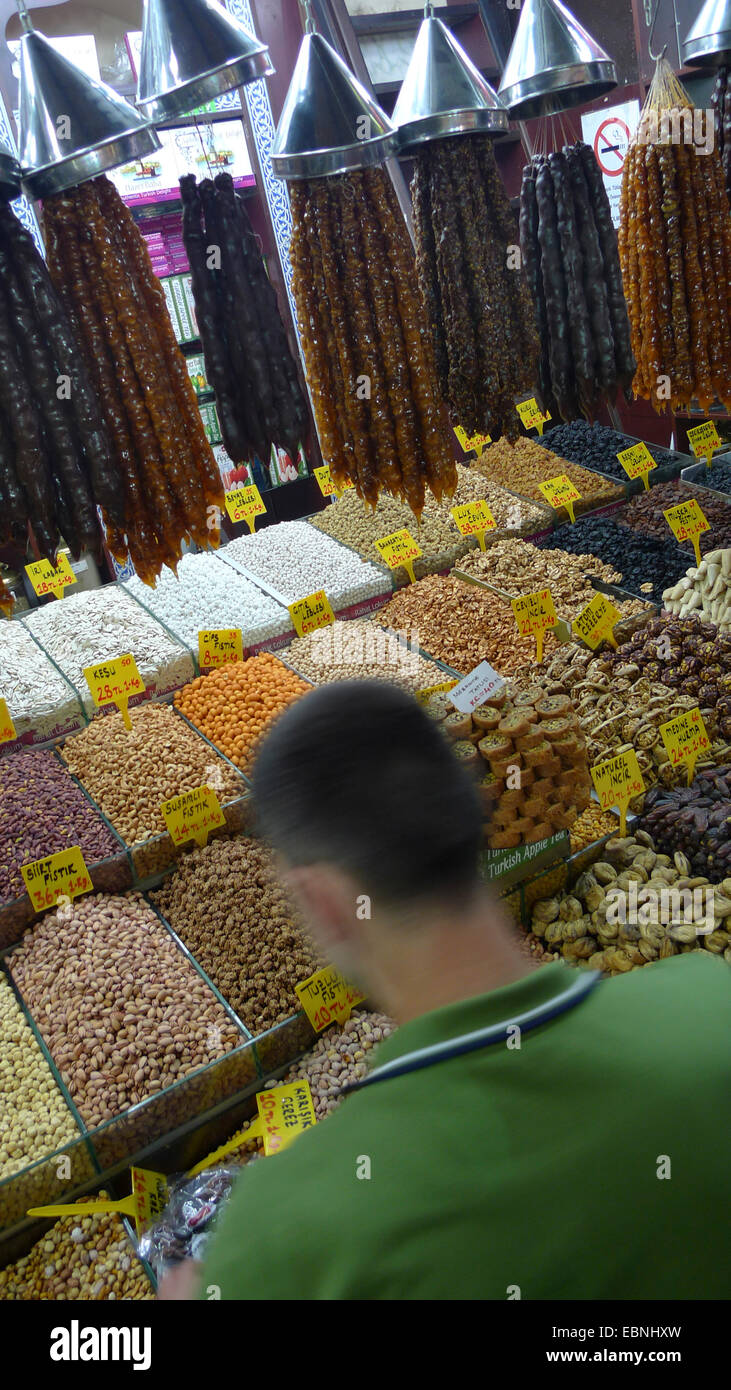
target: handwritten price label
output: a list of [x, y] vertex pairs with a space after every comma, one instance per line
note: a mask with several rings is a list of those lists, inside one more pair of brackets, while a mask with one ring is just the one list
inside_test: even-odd
[[318, 629], [328, 626], [335, 621], [334, 614], [328, 598], [324, 590], [320, 590], [288, 606], [297, 635], [303, 637]]
[[687, 778], [688, 786], [692, 783], [695, 767], [699, 757], [710, 750], [711, 745], [699, 707], [695, 708], [660, 726], [660, 734], [672, 765], [687, 764]]
[[591, 769], [591, 774], [601, 807], [606, 811], [617, 809], [620, 814], [621, 835], [625, 837], [627, 810], [632, 799], [644, 792], [646, 788], [635, 750], [627, 748], [609, 760]]
[[139, 674], [134, 657], [128, 653], [111, 660], [84, 668], [84, 675], [88, 685], [95, 705], [101, 707], [110, 704], [116, 704], [120, 710], [126, 727], [131, 730], [131, 722], [128, 711], [128, 702], [132, 696], [143, 693], [147, 689]]
[[179, 846], [193, 839], [201, 848], [207, 843], [210, 832], [225, 825], [225, 818], [219, 802], [214, 792], [208, 786], [204, 785], [164, 801], [161, 805], [161, 811], [169, 834], [175, 845]]
[[473, 451], [479, 452], [492, 442], [491, 436], [488, 434], [478, 433], [471, 436], [467, 435], [465, 430], [461, 427], [455, 427], [454, 432], [464, 452], [469, 453]]
[[527, 431], [535, 427], [541, 437], [544, 430], [544, 425], [552, 418], [550, 412], [545, 414], [541, 411], [535, 398], [518, 403], [516, 408], [524, 427]]
[[5, 699], [0, 697], [0, 743], [13, 741], [17, 736], [13, 721], [10, 715]]
[[485, 533], [496, 529], [497, 524], [490, 508], [485, 500], [480, 499], [466, 503], [457, 505], [450, 510], [460, 534], [468, 536], [476, 535], [481, 550], [485, 551]]
[[375, 540], [374, 544], [388, 567], [393, 570], [403, 566], [407, 570], [411, 583], [415, 582], [413, 561], [422, 555], [422, 551], [407, 529], [402, 529], [383, 538]]
[[25, 566], [31, 585], [38, 596], [42, 597], [51, 594], [58, 599], [62, 599], [65, 588], [76, 583], [77, 579], [65, 553], [58, 553], [57, 562], [55, 569], [47, 559], [33, 562]]
[[258, 487], [254, 484], [249, 484], [225, 493], [225, 502], [226, 510], [232, 522], [246, 521], [252, 533], [254, 531], [256, 515], [265, 514], [267, 509], [261, 497]]
[[567, 475], [558, 475], [557, 477], [539, 484], [539, 488], [551, 507], [557, 510], [563, 507], [568, 511], [571, 522], [575, 522], [574, 506], [575, 502], [581, 500], [581, 495]]
[[681, 543], [689, 538], [693, 544], [697, 567], [701, 564], [700, 541], [700, 536], [711, 529], [710, 524], [704, 514], [697, 501], [693, 500], [680, 503], [664, 511], [664, 515], [676, 539]]
[[536, 657], [538, 664], [542, 661], [545, 632], [556, 626], [557, 621], [554, 603], [550, 589], [544, 590], [520, 597], [512, 600], [512, 607], [519, 631], [522, 636], [534, 635], [536, 639]]
[[632, 480], [638, 477], [642, 477], [645, 490], [649, 490], [649, 473], [655, 469], [657, 465], [644, 442], [640, 442], [617, 454], [618, 459], [628, 476]]
[[335, 1022], [340, 1023], [347, 1021], [353, 1008], [365, 998], [354, 986], [350, 985], [335, 967], [328, 967], [317, 972], [303, 982], [295, 986], [296, 993], [313, 1028], [318, 1033]]
[[72, 899], [93, 889], [92, 881], [85, 863], [81, 848], [77, 846], [53, 854], [47, 857], [21, 866], [21, 872], [27, 891], [36, 910], [41, 911], [55, 907], [59, 898]]
[[[260, 1091], [256, 1097], [261, 1127], [255, 1122], [263, 1140], [265, 1156], [282, 1151], [300, 1134], [315, 1125], [316, 1119], [309, 1081], [302, 1079], [284, 1086]], [[251, 1126], [244, 1137], [248, 1139], [254, 1126]]]
[[573, 632], [594, 651], [606, 639], [615, 649], [617, 645], [612, 629], [621, 617], [620, 611], [599, 591], [594, 598], [572, 623]]
[[314, 473], [323, 496], [327, 498], [334, 495], [338, 497], [342, 496], [344, 491], [354, 489], [354, 485], [350, 480], [341, 486], [334, 481], [329, 465], [323, 465], [314, 469]]
[[158, 1220], [167, 1206], [169, 1193], [167, 1178], [163, 1174], [150, 1170], [132, 1167], [130, 1171], [134, 1206], [133, 1214], [138, 1239], [144, 1230]]
[[456, 680], [451, 680], [429, 687], [418, 690], [416, 696], [418, 703], [423, 706], [427, 705], [431, 697], [436, 694], [443, 693], [448, 693], [455, 688], [458, 683]]
[[219, 630], [200, 630], [198, 636], [199, 669], [215, 669], [234, 662], [243, 660], [242, 633], [240, 629], [223, 629]]
[[700, 459], [705, 459], [708, 469], [712, 464], [713, 454], [723, 443], [719, 436], [715, 423], [709, 422], [688, 429], [688, 441], [694, 455]]
[[495, 671], [487, 661], [483, 661], [467, 676], [460, 681], [451, 692], [450, 698], [456, 709], [463, 713], [471, 713], [476, 708], [487, 701], [495, 691], [505, 685], [504, 678]]

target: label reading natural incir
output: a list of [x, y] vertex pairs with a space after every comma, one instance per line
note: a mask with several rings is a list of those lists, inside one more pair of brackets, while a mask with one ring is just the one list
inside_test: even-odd
[[711, 467], [714, 453], [723, 443], [719, 436], [715, 423], [709, 421], [689, 429], [687, 433], [689, 444], [695, 456], [700, 459], [705, 459], [707, 467]]
[[126, 729], [132, 729], [128, 711], [128, 702], [132, 696], [144, 693], [146, 688], [137, 668], [135, 658], [128, 653], [119, 657], [84, 668], [84, 675], [90, 690], [94, 704], [99, 707], [114, 703], [120, 709]]
[[617, 649], [617, 643], [612, 630], [621, 617], [621, 612], [599, 591], [594, 598], [572, 623], [573, 632], [594, 651], [605, 640]]
[[200, 630], [198, 636], [199, 665], [201, 670], [212, 670], [243, 659], [242, 631], [238, 629], [221, 629], [219, 630]]
[[601, 807], [606, 811], [616, 809], [620, 812], [621, 836], [626, 836], [626, 818], [629, 805], [632, 800], [646, 790], [644, 781], [635, 750], [630, 748], [620, 752], [605, 762], [591, 768], [591, 774]]
[[552, 418], [550, 412], [543, 413], [534, 397], [519, 403], [516, 408], [524, 427], [527, 431], [535, 427], [541, 437], [544, 429], [544, 424]]
[[512, 608], [521, 636], [536, 636], [536, 658], [538, 663], [542, 662], [545, 632], [556, 626], [557, 620], [554, 603], [550, 589], [546, 589], [512, 600]]
[[73, 900], [76, 896], [92, 891], [93, 885], [80, 847], [76, 846], [21, 866], [21, 874], [34, 907], [38, 912], [55, 907], [59, 899]]
[[296, 632], [299, 637], [304, 637], [317, 630], [332, 624], [335, 620], [333, 611], [326, 593], [322, 589], [288, 606]]
[[679, 543], [690, 539], [693, 545], [697, 567], [701, 565], [700, 536], [711, 529], [710, 525], [696, 499], [690, 501], [682, 502], [664, 511], [664, 515], [675, 537]]
[[58, 599], [62, 599], [65, 588], [76, 583], [77, 579], [72, 569], [66, 553], [59, 552], [55, 569], [49, 560], [45, 559], [27, 564], [25, 568], [32, 586], [37, 595], [41, 597], [51, 594]]
[[226, 510], [232, 522], [236, 523], [246, 521], [251, 532], [254, 532], [256, 515], [266, 514], [266, 507], [261, 497], [258, 487], [254, 484], [249, 484], [229, 491], [225, 495], [225, 502]]
[[413, 561], [422, 555], [422, 550], [413, 538], [408, 530], [404, 528], [385, 537], [375, 540], [374, 544], [388, 567], [393, 570], [400, 567], [405, 567], [411, 582], [415, 583], [415, 576], [413, 566]]
[[9, 712], [7, 704], [4, 698], [0, 697], [0, 743], [9, 742], [15, 740], [17, 736], [14, 724]]
[[567, 475], [559, 475], [554, 478], [539, 484], [539, 488], [551, 507], [556, 510], [564, 508], [568, 511], [571, 523], [575, 522], [574, 504], [581, 499], [581, 495]]
[[687, 785], [692, 783], [696, 763], [701, 755], [706, 754], [710, 749], [711, 743], [699, 708], [694, 708], [660, 726], [660, 733], [672, 766], [687, 764]]
[[171, 838], [177, 847], [192, 839], [201, 847], [205, 845], [212, 830], [225, 825], [225, 818], [219, 802], [214, 792], [210, 787], [204, 785], [164, 801], [161, 805], [161, 811]]
[[334, 1022], [343, 1023], [350, 1017], [351, 1010], [366, 997], [354, 987], [350, 985], [335, 967], [326, 967], [296, 986], [295, 991], [310, 1022], [316, 1032], [320, 1032]]
[[451, 513], [461, 534], [467, 536], [476, 535], [481, 550], [485, 551], [485, 535], [487, 531], [491, 531], [496, 529], [497, 524], [490, 508], [484, 499], [477, 500], [457, 505], [451, 508]]
[[631, 481], [638, 477], [642, 478], [645, 490], [649, 490], [649, 473], [657, 467], [657, 463], [651, 455], [647, 446], [644, 442], [640, 442], [618, 453], [617, 457]]

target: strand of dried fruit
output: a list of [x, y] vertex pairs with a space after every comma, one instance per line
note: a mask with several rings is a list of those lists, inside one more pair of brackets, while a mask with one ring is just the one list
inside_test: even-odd
[[693, 372], [691, 358], [690, 327], [684, 277], [683, 246], [680, 209], [673, 147], [659, 146], [658, 159], [662, 181], [664, 214], [672, 290], [673, 318], [676, 356], [675, 363], [673, 408], [690, 403], [693, 389]]
[[637, 365], [631, 344], [631, 331], [623, 283], [617, 232], [614, 226], [612, 210], [602, 174], [592, 148], [584, 143], [576, 145], [586, 181], [600, 245], [615, 348], [615, 356], [618, 380], [630, 400], [629, 390], [632, 385]]
[[609, 309], [607, 288], [604, 276], [602, 258], [598, 234], [590, 202], [589, 193], [579, 152], [580, 147], [566, 147], [564, 151], [570, 191], [573, 200], [577, 231], [583, 266], [583, 288], [589, 315], [590, 329], [594, 358], [594, 392], [603, 394], [611, 401], [616, 400], [617, 378], [614, 340]]
[[445, 399], [449, 402], [453, 421], [471, 433], [485, 429], [485, 418], [479, 409], [473, 388], [477, 373], [477, 347], [475, 330], [469, 314], [467, 297], [462, 288], [466, 282], [462, 266], [462, 249], [457, 230], [457, 210], [450, 196], [445, 153], [440, 143], [435, 143], [427, 156], [417, 156], [430, 159], [430, 193], [433, 235], [437, 250], [438, 279], [448, 354], [448, 375], [445, 383]]
[[633, 144], [628, 151], [623, 172], [621, 199], [621, 234], [619, 242], [622, 273], [630, 319], [632, 351], [637, 363], [634, 388], [636, 394], [647, 397], [648, 389], [643, 359], [642, 342], [643, 336], [636, 220], [637, 214], [636, 191], [636, 166], [639, 153], [638, 147]]
[[651, 389], [651, 399], [656, 409], [664, 409], [668, 403], [659, 401], [657, 394], [661, 369], [660, 351], [659, 320], [657, 305], [657, 295], [654, 278], [654, 258], [650, 239], [648, 197], [645, 163], [640, 149], [636, 163], [634, 191], [636, 212], [636, 229], [638, 262], [643, 323], [642, 355], [645, 378]]
[[417, 152], [411, 189], [415, 235], [417, 271], [421, 291], [431, 326], [438, 377], [443, 396], [447, 399], [448, 353], [439, 288], [436, 244], [433, 229], [430, 192], [429, 151], [432, 147], [428, 144]]
[[713, 198], [708, 197], [704, 175], [706, 169], [711, 173], [706, 159], [697, 159], [692, 164], [693, 195], [698, 217], [698, 238], [704, 289], [704, 297], [709, 318], [708, 334], [709, 352], [713, 383], [719, 399], [725, 402], [731, 399], [731, 331], [724, 282], [718, 280], [713, 252], [712, 220], [717, 197], [715, 181], [711, 180]]
[[541, 269], [549, 326], [549, 352], [552, 384], [561, 415], [566, 421], [575, 418], [579, 413], [573, 387], [573, 374], [571, 364], [565, 276], [561, 261], [559, 236], [552, 177], [548, 162], [544, 160], [538, 169], [536, 179], [536, 193], [539, 215], [539, 243], [541, 254]]
[[518, 432], [517, 414], [514, 407], [514, 395], [518, 393], [517, 381], [510, 355], [502, 349], [507, 342], [519, 340], [503, 260], [504, 246], [490, 188], [478, 156], [477, 136], [464, 141], [463, 149], [454, 144], [447, 149], [452, 171], [452, 196], [459, 213], [459, 227], [463, 242], [466, 279], [455, 287], [455, 291], [470, 302], [472, 321], [476, 328], [479, 375], [476, 385], [478, 409], [484, 432], [516, 436]]
[[512, 303], [514, 338], [521, 345], [521, 356], [518, 368], [520, 385], [517, 390], [528, 389], [533, 385], [535, 370], [540, 354], [540, 347], [532, 309], [526, 276], [519, 262], [511, 268], [508, 259], [508, 252], [515, 247], [517, 229], [514, 215], [498, 170], [492, 138], [485, 135], [471, 136], [469, 143], [476, 151], [488, 200], [505, 254], [502, 264], [502, 271]]
[[520, 218], [520, 240], [521, 254], [535, 311], [541, 350], [539, 369], [540, 394], [544, 412], [549, 412], [555, 418], [557, 408], [553, 395], [550, 370], [548, 318], [542, 279], [540, 272], [540, 256], [538, 244], [538, 230], [539, 222], [536, 192], [536, 165], [530, 164], [524, 167], [522, 180]]
[[[649, 220], [647, 253], [653, 257], [653, 279], [656, 297], [655, 304], [657, 323], [660, 371], [664, 375], [671, 375], [674, 356], [674, 341], [672, 321], [672, 293], [668, 271], [668, 263], [664, 221], [662, 214], [662, 185], [657, 150], [650, 144], [644, 151], [645, 175]], [[638, 158], [642, 159], [642, 149], [635, 151]]]
[[575, 378], [579, 402], [585, 414], [590, 418], [594, 415], [594, 375], [589, 316], [583, 286], [583, 262], [569, 186], [566, 159], [562, 153], [554, 152], [548, 158], [553, 184], [557, 223], [567, 294], [567, 308]]
[[695, 148], [680, 144], [675, 147], [675, 156], [679, 198], [683, 209], [683, 237], [685, 282], [690, 324], [693, 360], [695, 375], [695, 394], [702, 408], [707, 411], [716, 396], [710, 370], [708, 331], [704, 286], [699, 257], [698, 225], [693, 194], [692, 168], [697, 158]]

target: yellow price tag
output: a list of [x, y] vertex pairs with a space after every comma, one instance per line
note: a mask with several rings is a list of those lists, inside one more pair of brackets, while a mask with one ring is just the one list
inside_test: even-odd
[[233, 523], [246, 521], [252, 533], [254, 531], [256, 515], [265, 514], [267, 509], [261, 497], [258, 487], [254, 484], [248, 484], [225, 493], [225, 502], [226, 510]]
[[478, 433], [471, 436], [467, 435], [465, 430], [461, 427], [455, 427], [454, 432], [464, 452], [467, 453], [474, 451], [479, 453], [484, 447], [492, 442], [490, 434]]
[[451, 508], [451, 512], [458, 529], [462, 535], [469, 536], [473, 535], [477, 536], [480, 549], [485, 551], [485, 532], [497, 529], [497, 524], [490, 508], [484, 499], [477, 500], [457, 505]]
[[344, 1023], [349, 1018], [353, 1007], [364, 1000], [365, 996], [353, 986], [349, 984], [335, 967], [326, 967], [296, 986], [295, 991], [310, 1022], [317, 1033], [334, 1023]]
[[710, 524], [696, 500], [692, 499], [678, 504], [664, 511], [664, 515], [674, 535], [680, 544], [689, 538], [693, 544], [697, 567], [701, 564], [700, 536], [711, 529]]
[[198, 636], [198, 644], [199, 666], [201, 670], [216, 669], [228, 664], [243, 660], [243, 652], [242, 633], [240, 629], [221, 629], [217, 630], [200, 630]]
[[715, 423], [710, 421], [688, 429], [688, 441], [694, 455], [700, 459], [705, 459], [708, 469], [712, 464], [713, 454], [723, 443], [719, 436]]
[[0, 697], [0, 743], [9, 742], [15, 740], [17, 736], [14, 724], [9, 712], [7, 704], [4, 698]]
[[535, 427], [541, 437], [544, 430], [544, 425], [552, 418], [550, 412], [543, 414], [535, 398], [531, 398], [517, 404], [516, 408], [524, 427], [527, 431]]
[[581, 499], [581, 495], [567, 475], [559, 475], [554, 478], [539, 484], [539, 488], [551, 507], [557, 510], [563, 507], [568, 511], [571, 523], [575, 523], [574, 503]]
[[644, 442], [640, 442], [618, 453], [617, 457], [628, 476], [632, 480], [638, 477], [642, 478], [645, 490], [649, 490], [649, 473], [657, 468], [657, 463], [651, 455], [647, 446]]
[[404, 528], [374, 542], [382, 558], [390, 569], [405, 568], [412, 584], [415, 580], [413, 561], [422, 555], [422, 551], [407, 529]]
[[138, 1239], [146, 1227], [154, 1222], [163, 1212], [168, 1200], [168, 1184], [165, 1175], [149, 1170], [131, 1168], [133, 1192], [125, 1198], [113, 1200], [99, 1199], [83, 1202], [50, 1205], [28, 1209], [28, 1216], [45, 1216], [54, 1217], [89, 1216], [95, 1214], [111, 1214], [126, 1215], [134, 1217]]
[[323, 496], [327, 498], [334, 495], [339, 498], [345, 490], [350, 490], [354, 489], [354, 485], [349, 479], [343, 486], [339, 486], [333, 479], [331, 470], [329, 465], [323, 465], [314, 469], [314, 473]]
[[115, 703], [120, 710], [126, 727], [131, 730], [131, 722], [128, 711], [128, 702], [132, 696], [144, 693], [146, 688], [137, 668], [135, 658], [128, 653], [117, 658], [84, 668], [84, 675], [90, 690], [94, 704], [99, 707]]
[[335, 620], [333, 611], [326, 593], [322, 589], [288, 606], [297, 635], [303, 637], [319, 629], [332, 624]]
[[213, 790], [206, 784], [164, 801], [161, 805], [161, 811], [166, 823], [168, 832], [175, 845], [179, 846], [192, 839], [201, 847], [206, 844], [211, 831], [225, 825], [225, 818], [219, 802]]
[[617, 809], [620, 814], [620, 832], [623, 837], [626, 833], [626, 816], [630, 801], [644, 792], [646, 788], [635, 750], [631, 748], [620, 752], [610, 759], [591, 769], [591, 774], [601, 807], [606, 811]]
[[315, 1125], [316, 1119], [309, 1081], [302, 1079], [281, 1087], [276, 1087], [258, 1092], [256, 1097], [259, 1116], [262, 1121], [262, 1133], [265, 1156], [282, 1151], [300, 1134]]
[[451, 680], [433, 686], [421, 689], [416, 692], [416, 696], [417, 700], [420, 705], [426, 705], [432, 696], [439, 693], [449, 693], [458, 684], [458, 680]]
[[599, 591], [592, 600], [572, 623], [573, 632], [594, 651], [605, 640], [617, 649], [617, 643], [612, 631], [614, 627], [621, 617], [621, 612]]
[[56, 598], [62, 599], [65, 588], [76, 583], [77, 579], [72, 569], [66, 554], [61, 551], [57, 556], [56, 568], [46, 559], [27, 564], [25, 568], [32, 586], [37, 595], [41, 597], [51, 594]]
[[699, 708], [695, 708], [675, 718], [660, 726], [660, 734], [672, 765], [687, 764], [687, 779], [688, 785], [692, 784], [696, 763], [700, 756], [710, 751], [711, 743]]
[[29, 896], [37, 912], [55, 908], [59, 899], [71, 900], [80, 895], [93, 890], [93, 884], [80, 847], [75, 846], [21, 866], [21, 873]]
[[546, 589], [511, 600], [516, 623], [522, 636], [534, 635], [536, 639], [536, 658], [538, 663], [542, 662], [545, 632], [556, 626], [557, 618], [550, 588]]

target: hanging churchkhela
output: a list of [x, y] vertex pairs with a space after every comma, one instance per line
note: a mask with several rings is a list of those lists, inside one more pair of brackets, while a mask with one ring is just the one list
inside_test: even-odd
[[729, 87], [729, 70], [727, 65], [719, 67], [716, 81], [711, 98], [711, 105], [714, 112], [714, 133], [715, 147], [722, 161], [726, 190], [731, 198], [731, 91]]
[[415, 172], [411, 188], [419, 283], [430, 323], [442, 395], [448, 401], [452, 422], [471, 435], [479, 433], [517, 438], [520, 428], [514, 400], [536, 386], [540, 347], [527, 281], [517, 253], [518, 229], [497, 168], [491, 138], [483, 133], [440, 139], [419, 147], [415, 153]]
[[537, 329], [542, 347], [538, 382], [545, 409], [569, 422], [584, 415], [593, 419], [601, 402], [614, 402], [621, 387], [628, 399], [636, 368], [615, 232], [608, 197], [595, 156], [589, 146], [579, 143], [546, 156], [537, 155], [524, 170], [521, 195], [520, 236], [522, 257], [535, 307]]
[[120, 562], [130, 556], [141, 579], [152, 584], [164, 565], [175, 570], [186, 539], [204, 547], [219, 542], [218, 511], [223, 505], [223, 488], [215, 458], [205, 435], [195, 393], [173, 331], [162, 289], [153, 271], [145, 243], [114, 185], [104, 176], [44, 201], [43, 214], [50, 273], [68, 316], [75, 327], [88, 373], [96, 389], [111, 444], [111, 457], [124, 510], [122, 518], [103, 502], [108, 546]]
[[328, 178], [292, 182], [289, 188], [293, 218], [291, 251], [294, 290], [303, 349], [323, 455], [338, 486], [352, 482], [360, 496], [373, 506], [383, 490], [405, 500], [419, 517], [428, 487], [438, 499], [452, 495], [458, 483], [451, 442], [444, 422], [430, 338], [422, 306], [415, 288], [414, 259], [411, 243], [391, 181], [381, 169], [369, 169]]
[[197, 184], [194, 175], [185, 175], [180, 181], [183, 204], [183, 237], [191, 269], [194, 299], [208, 377], [215, 394], [224, 445], [234, 463], [251, 462], [256, 454], [264, 464], [268, 463], [272, 446], [283, 446], [294, 460], [308, 428], [308, 413], [277, 302], [242, 199], [237, 195], [230, 175], [225, 173]]

